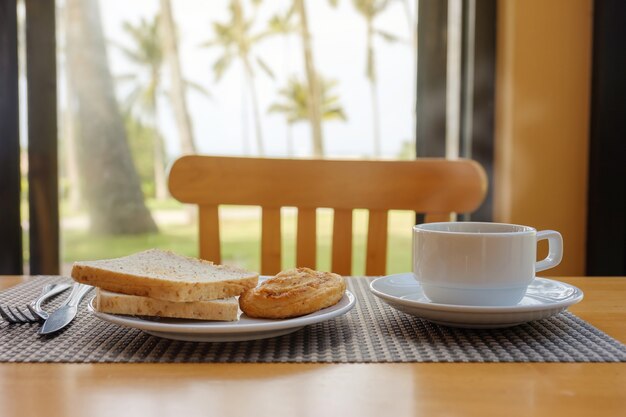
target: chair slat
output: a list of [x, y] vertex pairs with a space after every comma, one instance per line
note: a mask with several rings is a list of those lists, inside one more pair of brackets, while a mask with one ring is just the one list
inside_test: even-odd
[[332, 249], [332, 271], [341, 275], [350, 275], [352, 271], [352, 210], [336, 209], [334, 211]]
[[425, 223], [440, 222], [446, 222], [454, 220], [457, 216], [453, 213], [429, 213], [425, 215]]
[[316, 268], [316, 247], [317, 243], [316, 236], [316, 208], [298, 208], [297, 219], [296, 253], [296, 267], [308, 267], [314, 269]]
[[280, 208], [269, 207], [263, 207], [262, 212], [261, 250], [261, 273], [267, 275], [274, 275], [281, 271], [281, 225]]
[[388, 212], [380, 210], [370, 210], [369, 214], [366, 259], [366, 275], [371, 276], [384, 275], [386, 271], [387, 245]]
[[453, 211], [463, 213], [472, 211], [479, 207], [484, 198], [487, 186], [486, 175], [481, 166], [470, 160], [421, 159], [414, 161], [355, 161], [216, 157], [189, 155], [177, 160], [171, 169], [169, 182], [172, 195], [180, 201], [198, 204], [218, 204], [251, 205], [282, 207], [327, 207], [341, 209], [365, 208], [379, 210], [410, 210], [424, 213]]
[[220, 238], [219, 227], [218, 206], [208, 205], [199, 205], [199, 238], [200, 258], [219, 264], [221, 263]]

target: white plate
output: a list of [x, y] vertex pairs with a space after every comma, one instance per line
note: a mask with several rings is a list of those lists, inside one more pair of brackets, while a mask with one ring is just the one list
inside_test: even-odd
[[335, 305], [301, 317], [279, 320], [250, 318], [242, 313], [238, 321], [225, 322], [167, 318], [150, 318], [109, 314], [96, 311], [93, 305], [94, 296], [88, 304], [89, 311], [97, 317], [105, 321], [126, 327], [139, 329], [155, 336], [176, 340], [206, 342], [220, 342], [254, 340], [279, 336], [296, 331], [307, 325], [318, 323], [343, 315], [353, 308], [356, 302], [355, 296], [347, 290], [340, 301]]
[[412, 273], [404, 273], [378, 278], [370, 283], [370, 289], [372, 293], [394, 308], [411, 315], [426, 319], [435, 323], [453, 327], [476, 328], [494, 328], [509, 327], [535, 320], [548, 318], [563, 311], [568, 307], [583, 300], [583, 292], [576, 287], [565, 283], [549, 279], [537, 277], [529, 286], [525, 297], [516, 306], [470, 306], [439, 304], [431, 302], [423, 293], [421, 286], [413, 277]]

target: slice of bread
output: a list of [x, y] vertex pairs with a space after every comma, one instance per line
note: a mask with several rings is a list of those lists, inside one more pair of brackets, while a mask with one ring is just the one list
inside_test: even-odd
[[238, 268], [214, 264], [211, 262], [179, 255], [169, 251], [152, 249], [121, 258], [79, 262], [74, 263], [71, 275], [75, 281], [118, 293], [148, 297], [172, 302], [188, 302], [221, 299], [239, 295], [244, 291], [257, 285], [259, 274]]
[[189, 302], [174, 302], [154, 299], [146, 297], [115, 293], [97, 288], [96, 293], [95, 306], [96, 310], [105, 313], [139, 316], [151, 316], [223, 321], [238, 321], [238, 300], [234, 297], [216, 300]]

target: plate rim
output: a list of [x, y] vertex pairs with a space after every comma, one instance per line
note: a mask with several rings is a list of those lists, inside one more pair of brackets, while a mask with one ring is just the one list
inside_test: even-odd
[[[560, 281], [542, 277], [536, 277], [535, 279], [551, 282], [574, 289], [574, 294], [565, 300], [553, 303], [527, 306], [475, 306], [444, 304], [431, 302], [427, 303], [413, 300], [409, 300], [388, 294], [375, 288], [376, 284], [394, 277], [401, 276], [412, 275], [412, 272], [405, 272], [388, 275], [377, 278], [370, 282], [369, 287], [370, 291], [376, 296], [384, 300], [409, 307], [420, 308], [425, 310], [466, 313], [485, 314], [499, 314], [541, 311], [558, 308], [566, 308], [581, 301], [584, 297], [583, 291], [571, 284]], [[415, 280], [415, 287], [420, 287], [419, 283]]]
[[195, 323], [178, 324], [174, 323], [163, 323], [147, 320], [134, 316], [128, 316], [99, 312], [93, 306], [95, 295], [88, 300], [88, 309], [92, 315], [101, 320], [118, 325], [143, 330], [184, 334], [237, 334], [259, 332], [267, 332], [305, 326], [329, 320], [347, 314], [356, 304], [356, 296], [347, 289], [337, 304], [307, 315], [288, 319], [281, 319], [258, 323], [241, 324], [239, 320], [230, 322], [218, 321], [199, 321]]

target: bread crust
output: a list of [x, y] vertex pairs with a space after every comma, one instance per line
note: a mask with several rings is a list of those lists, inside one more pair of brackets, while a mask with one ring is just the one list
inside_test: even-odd
[[296, 317], [312, 313], [319, 310], [334, 305], [340, 301], [346, 289], [344, 277], [333, 273], [316, 271], [309, 268], [296, 268], [281, 272], [274, 277], [267, 280], [257, 287], [246, 291], [239, 297], [239, 305], [242, 311], [250, 317], [278, 319]]

